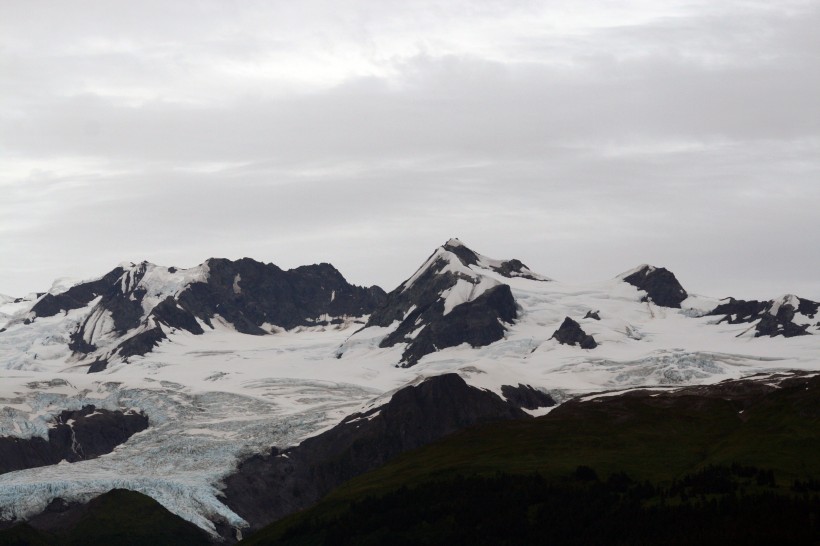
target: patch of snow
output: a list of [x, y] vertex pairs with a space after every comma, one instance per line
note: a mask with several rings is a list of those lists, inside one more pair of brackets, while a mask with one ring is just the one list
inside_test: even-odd
[[499, 282], [486, 276], [481, 276], [477, 283], [470, 282], [461, 278], [457, 280], [456, 284], [442, 293], [442, 298], [444, 298], [444, 308], [443, 315], [447, 315], [457, 306], [474, 300], [488, 290], [500, 284]]
[[616, 278], [622, 280], [632, 275], [641, 271], [645, 270], [649, 273], [653, 272], [657, 269], [655, 267], [648, 264], [641, 264], [641, 265], [617, 275]]
[[47, 293], [54, 295], [58, 295], [67, 291], [72, 287], [78, 284], [83, 281], [78, 279], [67, 277], [63, 277], [55, 280]]
[[440, 246], [415, 273], [408, 280], [403, 283], [403, 291], [408, 290], [426, 271], [439, 264], [443, 264], [438, 272], [440, 274], [449, 273], [460, 274], [463, 276], [470, 277], [474, 276], [471, 269], [463, 265], [460, 259], [456, 255]]
[[772, 300], [772, 301], [768, 309], [768, 311], [771, 315], [776, 316], [780, 309], [784, 305], [790, 305], [795, 310], [797, 310], [799, 306], [799, 300], [797, 296], [790, 294], [788, 294]]

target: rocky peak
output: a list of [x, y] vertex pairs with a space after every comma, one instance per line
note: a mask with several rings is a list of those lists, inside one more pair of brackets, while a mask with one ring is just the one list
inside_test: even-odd
[[672, 272], [666, 269], [644, 264], [632, 270], [622, 274], [617, 277], [646, 293], [642, 301], [651, 301], [659, 306], [674, 308], [680, 308], [680, 304], [689, 296]]
[[448, 240], [445, 244], [437, 248], [419, 269], [406, 281], [401, 286], [406, 290], [410, 289], [420, 277], [424, 276], [431, 272], [435, 274], [451, 274], [467, 279], [472, 279], [491, 272], [506, 278], [522, 278], [540, 281], [549, 281], [550, 279], [531, 270], [519, 260], [515, 259], [507, 260], [498, 260], [484, 256], [472, 250], [458, 239], [453, 238]]
[[489, 259], [471, 250], [457, 239], [451, 239], [435, 251], [411, 277], [386, 296], [386, 304], [372, 313], [366, 326], [389, 327], [399, 323], [382, 341], [380, 346], [389, 347], [401, 343], [407, 343], [400, 365], [411, 366], [424, 356], [441, 349], [467, 343], [474, 347], [485, 346], [504, 337], [505, 324], [510, 324], [517, 318], [517, 307], [509, 286], [498, 281], [490, 272], [498, 273], [505, 262]]

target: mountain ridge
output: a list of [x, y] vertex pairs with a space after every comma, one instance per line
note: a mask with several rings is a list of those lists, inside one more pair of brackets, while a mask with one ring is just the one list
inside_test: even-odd
[[213, 534], [244, 529], [249, 523], [217, 498], [217, 486], [246, 458], [269, 453], [272, 445], [284, 451], [319, 435], [350, 417], [389, 402], [402, 389], [430, 378], [454, 373], [470, 387], [489, 392], [533, 417], [549, 413], [554, 405], [597, 392], [707, 385], [756, 373], [818, 368], [819, 304], [790, 294], [766, 301], [709, 298], [688, 292], [671, 270], [645, 264], [617, 276], [590, 283], [568, 283], [533, 272], [518, 259], [498, 260], [481, 255], [455, 238], [443, 243], [403, 282], [388, 294], [379, 288], [353, 287], [331, 264], [315, 264], [286, 270], [250, 259], [211, 259], [191, 269], [168, 268], [144, 262], [122, 264], [99, 278], [71, 285], [59, 281], [46, 295], [0, 301], [0, 312], [12, 317], [0, 324], [0, 430], [12, 437], [47, 436], [49, 420], [63, 412], [91, 404], [110, 411], [142, 410], [153, 425], [99, 459], [8, 473], [0, 483], [0, 516], [20, 519], [39, 511], [57, 495], [70, 502], [87, 500], [109, 486], [136, 490], [155, 498], [172, 511]]

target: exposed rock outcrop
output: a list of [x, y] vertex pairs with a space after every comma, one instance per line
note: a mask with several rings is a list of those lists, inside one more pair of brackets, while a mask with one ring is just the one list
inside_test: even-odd
[[35, 316], [42, 317], [54, 316], [61, 312], [82, 308], [96, 298], [109, 292], [113, 284], [125, 273], [123, 267], [117, 267], [99, 279], [75, 285], [63, 293], [55, 295], [45, 294], [31, 309]]
[[573, 346], [577, 345], [584, 349], [593, 349], [597, 347], [597, 343], [592, 336], [587, 334], [578, 323], [569, 317], [566, 317], [560, 327], [552, 334], [551, 339], [556, 339], [559, 343]]
[[56, 464], [63, 460], [70, 462], [94, 458], [110, 452], [136, 433], [146, 429], [148, 425], [148, 419], [143, 413], [101, 410], [89, 405], [79, 410], [61, 412], [56, 418], [54, 425], [48, 432], [48, 439], [37, 437], [30, 438], [0, 437], [0, 474], [23, 469]]
[[810, 335], [809, 329], [820, 308], [820, 303], [790, 295], [786, 295], [781, 298], [766, 302], [754, 300], [745, 301], [728, 298], [727, 302], [719, 305], [708, 314], [715, 316], [724, 316], [719, 322], [727, 322], [731, 324], [748, 323], [755, 323], [755, 337], [774, 337], [778, 336], [793, 337], [804, 335]]
[[531, 386], [518, 383], [517, 387], [509, 385], [503, 385], [501, 388], [502, 394], [509, 403], [516, 407], [529, 410], [534, 410], [539, 408], [556, 406], [556, 402], [550, 395]]
[[[806, 330], [812, 325], [808, 322], [796, 323], [795, 319], [798, 313], [812, 319], [817, 312], [818, 304], [792, 296], [786, 296], [779, 300], [775, 300], [768, 305], [756, 327], [755, 337], [765, 336], [774, 337], [781, 335], [786, 338], [811, 334]], [[798, 311], [802, 308], [806, 313]]]
[[724, 316], [718, 323], [725, 322], [731, 324], [750, 323], [759, 320], [770, 302], [759, 301], [755, 300], [737, 300], [730, 297], [726, 303], [721, 303], [707, 315]]
[[650, 300], [655, 304], [659, 306], [674, 308], [681, 308], [681, 303], [689, 296], [672, 272], [664, 268], [657, 268], [645, 264], [633, 272], [622, 277], [624, 281], [645, 292], [644, 302]]
[[508, 276], [523, 276], [547, 280], [531, 272], [517, 260], [503, 262], [480, 256], [455, 239], [451, 239], [432, 254], [425, 263], [413, 276], [387, 295], [385, 305], [371, 313], [367, 326], [388, 327], [398, 321], [399, 325], [381, 341], [380, 347], [390, 347], [400, 343], [407, 344], [399, 364], [404, 367], [413, 366], [422, 357], [438, 350], [466, 343], [473, 347], [485, 346], [503, 338], [506, 324], [512, 324], [517, 317], [517, 307], [510, 287], [487, 276], [481, 270], [491, 271]]

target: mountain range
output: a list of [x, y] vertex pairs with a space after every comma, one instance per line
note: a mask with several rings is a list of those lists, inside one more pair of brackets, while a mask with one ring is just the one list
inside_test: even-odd
[[[24, 462], [0, 475], [0, 519], [10, 523], [41, 518], [58, 501], [78, 507], [115, 488], [146, 494], [175, 515], [201, 528], [211, 540], [230, 542], [296, 510], [304, 509], [345, 481], [376, 468], [399, 455], [469, 427], [496, 420], [527, 420], [599, 392], [619, 393], [648, 388], [667, 393], [691, 385], [711, 385], [752, 376], [820, 369], [820, 304], [791, 294], [760, 301], [690, 294], [670, 270], [645, 264], [597, 283], [564, 283], [533, 271], [518, 259], [496, 260], [477, 253], [457, 239], [449, 239], [395, 290], [353, 286], [329, 263], [286, 270], [247, 258], [239, 260], [211, 259], [188, 270], [145, 263], [123, 263], [95, 280], [57, 284], [47, 292], [20, 297], [0, 296], [0, 447]], [[23, 442], [37, 443], [38, 457], [28, 457]], [[48, 443], [62, 425], [64, 442]]]

